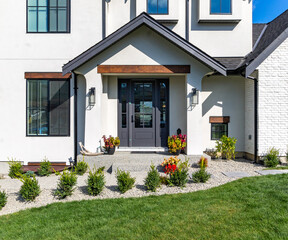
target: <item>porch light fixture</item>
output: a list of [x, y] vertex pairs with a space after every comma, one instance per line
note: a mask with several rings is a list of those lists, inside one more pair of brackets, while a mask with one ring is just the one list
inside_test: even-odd
[[199, 104], [199, 90], [195, 89], [197, 88], [192, 88], [191, 97], [191, 105], [195, 105]]
[[96, 101], [95, 92], [95, 88], [93, 87], [94, 88], [90, 88], [89, 91], [88, 95], [89, 97], [89, 106], [92, 107], [95, 105]]

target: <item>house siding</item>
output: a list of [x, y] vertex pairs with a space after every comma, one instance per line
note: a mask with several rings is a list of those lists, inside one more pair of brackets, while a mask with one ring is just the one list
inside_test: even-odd
[[265, 153], [271, 147], [275, 147], [280, 150], [280, 155], [284, 156], [288, 149], [288, 114], [288, 73], [287, 69], [288, 63], [288, 38], [258, 67], [259, 73], [259, 104], [258, 108], [259, 114], [259, 147], [259, 155]]

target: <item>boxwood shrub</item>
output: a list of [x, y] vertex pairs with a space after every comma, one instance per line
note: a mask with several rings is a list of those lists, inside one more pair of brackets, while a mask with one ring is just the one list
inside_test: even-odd
[[77, 182], [77, 177], [76, 173], [67, 169], [66, 169], [61, 173], [59, 174], [60, 176], [56, 191], [55, 191], [54, 195], [60, 199], [63, 199], [67, 197], [67, 196], [71, 196], [75, 188], [74, 188]]
[[93, 196], [97, 196], [98, 195], [103, 191], [105, 184], [104, 167], [102, 167], [102, 168], [90, 170], [89, 172], [87, 184], [88, 184], [88, 193]]
[[127, 172], [117, 169], [116, 175], [117, 179], [118, 188], [122, 194], [123, 193], [124, 193], [133, 188], [133, 187], [135, 183], [135, 178], [133, 178], [130, 176], [130, 172], [128, 170]]
[[40, 186], [34, 175], [32, 178], [31, 178], [25, 175], [22, 175], [21, 179], [20, 179], [23, 183], [20, 190], [20, 194], [25, 201], [33, 201], [35, 200], [38, 195], [39, 197], [40, 191]]

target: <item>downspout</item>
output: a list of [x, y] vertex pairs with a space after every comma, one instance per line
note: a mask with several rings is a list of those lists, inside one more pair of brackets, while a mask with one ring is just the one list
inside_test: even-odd
[[254, 146], [254, 162], [257, 163], [258, 161], [258, 79], [250, 76], [247, 76], [247, 79], [250, 79], [254, 81]]
[[185, 12], [186, 16], [186, 20], [184, 21], [186, 21], [185, 26], [185, 38], [188, 42], [189, 40], [189, 0], [186, 0], [186, 14]]
[[102, 0], [102, 38], [104, 39], [106, 36], [106, 0]]
[[78, 124], [77, 109], [78, 111], [77, 104], [77, 88], [78, 90], [77, 83], [77, 73], [76, 75], [73, 71], [72, 73], [72, 77], [74, 81], [74, 165], [77, 165], [77, 153], [78, 135]]

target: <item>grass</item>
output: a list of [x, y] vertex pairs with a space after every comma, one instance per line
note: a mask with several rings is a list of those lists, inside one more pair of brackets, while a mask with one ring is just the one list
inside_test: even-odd
[[0, 239], [7, 239], [198, 239], [262, 239], [287, 239], [288, 233], [288, 175], [281, 175], [265, 176], [241, 179], [209, 190], [185, 194], [154, 196], [141, 198], [96, 200], [65, 203], [57, 203], [42, 207], [23, 211], [10, 215], [0, 217]]
[[281, 166], [279, 167], [274, 167], [263, 169], [266, 170], [284, 170], [288, 169], [288, 166]]

